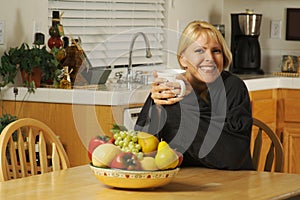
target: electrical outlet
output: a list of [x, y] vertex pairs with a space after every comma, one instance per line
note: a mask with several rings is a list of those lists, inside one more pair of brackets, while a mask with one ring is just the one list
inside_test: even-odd
[[280, 39], [281, 37], [281, 21], [279, 20], [272, 20], [271, 23], [270, 38], [275, 39]]

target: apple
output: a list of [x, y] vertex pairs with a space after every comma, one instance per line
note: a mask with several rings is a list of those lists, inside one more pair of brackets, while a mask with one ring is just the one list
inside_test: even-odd
[[109, 167], [113, 159], [120, 153], [121, 153], [121, 149], [113, 144], [109, 143], [105, 143], [96, 147], [92, 154], [92, 162], [93, 166], [100, 167]]
[[183, 159], [183, 154], [180, 152], [176, 150], [175, 151], [178, 157], [178, 161], [179, 161], [176, 167], [180, 167], [181, 163], [182, 165]]
[[114, 138], [111, 138], [105, 135], [106, 136], [96, 136], [92, 138], [89, 142], [88, 147], [88, 156], [91, 161], [92, 159], [92, 154], [96, 147], [97, 147], [102, 144], [108, 143], [112, 143], [114, 142]]
[[121, 169], [128, 170], [141, 170], [141, 164], [137, 156], [131, 152], [122, 152], [115, 156], [110, 165], [111, 168]]

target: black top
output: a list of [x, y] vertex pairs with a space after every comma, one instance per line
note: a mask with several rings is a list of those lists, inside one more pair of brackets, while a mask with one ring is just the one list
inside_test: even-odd
[[[138, 118], [135, 128], [135, 130], [148, 132], [153, 134], [169, 143], [170, 146], [183, 153], [184, 157], [182, 166], [201, 166], [220, 169], [253, 169], [250, 153], [250, 145], [252, 122], [252, 113], [248, 91], [243, 81], [236, 76], [227, 71], [223, 71], [218, 79], [212, 83], [208, 84], [207, 100], [203, 99], [193, 91], [179, 102], [172, 105], [156, 106], [149, 95]], [[160, 115], [157, 109], [161, 110]]]

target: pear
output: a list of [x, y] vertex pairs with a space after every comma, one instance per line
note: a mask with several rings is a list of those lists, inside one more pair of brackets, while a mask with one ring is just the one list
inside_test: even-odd
[[159, 141], [154, 135], [145, 132], [141, 132], [141, 131], [137, 133], [138, 140], [138, 144], [140, 144], [142, 152], [148, 154], [146, 153], [150, 153], [156, 151]]
[[163, 141], [159, 142], [155, 158], [155, 163], [160, 170], [173, 169], [177, 166], [178, 166], [179, 160], [179, 158], [175, 150], [170, 147], [167, 142]]

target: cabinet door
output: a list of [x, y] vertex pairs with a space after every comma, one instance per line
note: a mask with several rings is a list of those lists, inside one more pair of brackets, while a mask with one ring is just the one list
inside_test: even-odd
[[287, 122], [295, 122], [299, 123], [300, 121], [300, 114], [299, 112], [300, 108], [299, 99], [293, 98], [286, 98], [284, 101], [284, 121]]
[[284, 164], [285, 162], [284, 168], [284, 172], [293, 173], [300, 173], [300, 153], [299, 149], [300, 143], [300, 128], [284, 128], [283, 132], [284, 136], [283, 140], [284, 156]]
[[277, 93], [273, 91], [275, 90], [262, 90], [260, 91], [254, 91], [250, 92], [250, 96], [252, 108], [252, 113], [255, 118], [259, 119], [268, 125], [275, 133], [276, 129], [276, 122], [277, 102], [275, 97]]

